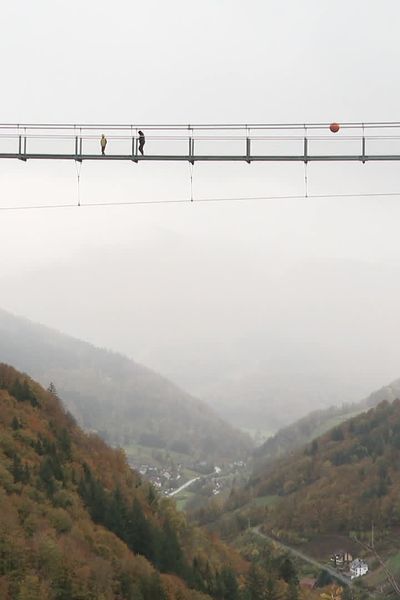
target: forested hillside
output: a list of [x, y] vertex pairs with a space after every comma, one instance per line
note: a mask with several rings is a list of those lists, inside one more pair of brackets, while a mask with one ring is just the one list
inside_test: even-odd
[[204, 533], [187, 525], [183, 513], [178, 513], [172, 501], [158, 495], [153, 488], [128, 467], [123, 452], [111, 449], [97, 436], [84, 434], [62, 407], [55, 393], [45, 391], [37, 384], [8, 366], [0, 365], [0, 596], [4, 600], [181, 600], [202, 600], [210, 597], [229, 600], [236, 597], [238, 582], [246, 570], [246, 564], [239, 556], [216, 539], [212, 541]]
[[397, 527], [400, 523], [400, 399], [392, 402], [383, 401], [376, 407], [337, 426], [292, 455], [277, 461], [258, 473], [252, 483], [255, 494], [261, 497], [273, 496], [278, 501], [267, 511], [265, 521], [269, 529], [280, 535], [285, 533], [310, 538], [318, 534], [369, 530], [373, 521], [377, 531]]
[[262, 468], [267, 463], [275, 460], [288, 454], [298, 449], [316, 437], [324, 433], [334, 426], [348, 419], [351, 415], [359, 413], [365, 410], [365, 405], [358, 404], [345, 406], [340, 408], [336, 407], [314, 411], [308, 415], [281, 429], [267, 440], [259, 447], [254, 452], [256, 469]]
[[100, 349], [47, 328], [0, 311], [0, 360], [14, 365], [40, 381], [46, 387], [53, 382], [70, 411], [85, 428], [98, 431], [102, 437], [111, 443], [121, 445], [140, 444], [144, 446], [174, 450], [192, 459], [213, 461], [241, 457], [251, 448], [250, 439], [226, 423], [207, 405], [185, 393], [165, 378], [121, 355]]

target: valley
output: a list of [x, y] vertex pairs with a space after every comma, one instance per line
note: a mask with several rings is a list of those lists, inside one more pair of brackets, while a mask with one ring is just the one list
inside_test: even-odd
[[[396, 557], [398, 551], [391, 535], [398, 525], [396, 515], [398, 431], [400, 419], [399, 402], [395, 399], [400, 388], [397, 380], [358, 403], [316, 411], [280, 430], [254, 449], [249, 437], [227, 424], [210, 409], [156, 374], [119, 355], [107, 352], [0, 311], [0, 354], [38, 372], [43, 381], [51, 379], [50, 392], [57, 400], [61, 397], [67, 407], [92, 435], [99, 434], [113, 445], [116, 452], [123, 450], [130, 468], [163, 498], [169, 499], [191, 525], [219, 536], [240, 554], [258, 550], [257, 537], [264, 540], [273, 564], [277, 565], [288, 556], [293, 561], [299, 580], [327, 586], [333, 580], [344, 586], [353, 584], [347, 573], [332, 567], [331, 556], [340, 544], [367, 562], [369, 573], [356, 582], [355, 594], [372, 594], [375, 599], [391, 597], [386, 574], [373, 554], [363, 551], [357, 553], [353, 539], [355, 534], [365, 540], [373, 519], [376, 547], [397, 575], [400, 571]], [[25, 350], [28, 346], [38, 349], [34, 356]], [[311, 591], [309, 597], [319, 597]]]

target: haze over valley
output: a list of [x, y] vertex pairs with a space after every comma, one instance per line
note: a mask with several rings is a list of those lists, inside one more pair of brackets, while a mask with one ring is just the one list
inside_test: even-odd
[[[359, 401], [373, 390], [398, 377], [398, 353], [396, 331], [399, 327], [398, 305], [400, 268], [394, 263], [331, 259], [321, 261], [281, 257], [279, 263], [263, 249], [261, 239], [256, 242], [242, 241], [240, 255], [233, 256], [216, 241], [192, 243], [187, 237], [164, 235], [161, 241], [136, 242], [134, 247], [119, 247], [87, 252], [52, 266], [42, 267], [19, 278], [3, 276], [3, 307], [98, 345], [127, 355], [171, 379], [188, 392], [203, 399], [234, 425], [270, 433], [315, 409]], [[29, 311], [26, 315], [24, 288], [29, 288]], [[283, 402], [287, 410], [280, 410]]]

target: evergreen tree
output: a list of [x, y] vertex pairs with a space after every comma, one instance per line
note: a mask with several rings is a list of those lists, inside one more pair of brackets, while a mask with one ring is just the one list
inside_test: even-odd
[[237, 600], [239, 596], [239, 590], [237, 580], [234, 571], [229, 567], [224, 567], [221, 572], [221, 578], [223, 583], [224, 591], [224, 596], [221, 596], [226, 600]]
[[289, 583], [286, 595], [286, 600], [299, 600], [299, 588], [297, 583], [293, 580], [292, 579]]
[[167, 520], [163, 528], [161, 540], [160, 555], [159, 557], [160, 569], [165, 572], [175, 573], [179, 575], [183, 575], [183, 553], [175, 530], [171, 526]]
[[241, 600], [251, 600], [251, 597], [249, 589], [246, 587], [240, 591], [239, 598]]
[[279, 570], [279, 574], [280, 578], [284, 580], [287, 583], [293, 581], [296, 583], [298, 582], [298, 578], [296, 570], [291, 559], [286, 557], [280, 565]]
[[21, 402], [25, 401], [30, 402], [32, 406], [39, 406], [39, 403], [37, 397], [31, 389], [27, 381], [28, 380], [24, 380], [22, 384], [18, 377], [14, 382], [10, 389], [11, 395], [17, 400]]
[[247, 587], [248, 593], [250, 600], [267, 600], [266, 590], [267, 586], [267, 582], [265, 573], [261, 569], [258, 565], [252, 563], [249, 570], [247, 580]]
[[39, 478], [43, 487], [49, 496], [51, 496], [54, 494], [56, 487], [54, 478], [52, 461], [50, 457], [46, 456], [42, 461], [39, 470]]
[[142, 555], [151, 560], [154, 559], [154, 537], [152, 529], [145, 516], [143, 510], [139, 501], [135, 498], [133, 502], [132, 507], [127, 516], [126, 533], [126, 541], [129, 547], [135, 552]]
[[334, 441], [341, 441], [344, 439], [344, 435], [343, 431], [341, 427], [335, 427], [331, 432], [331, 439]]
[[355, 597], [350, 587], [348, 586], [347, 586], [343, 589], [342, 596], [342, 600], [355, 600]]
[[277, 600], [276, 587], [276, 583], [274, 579], [270, 576], [269, 575], [266, 586], [265, 600]]
[[206, 587], [201, 569], [198, 559], [195, 556], [193, 559], [191, 572], [189, 582], [188, 580], [189, 585], [195, 589], [200, 590], [198, 591], [206, 592]]
[[58, 394], [55, 386], [53, 382], [50, 382], [49, 387], [48, 385], [47, 391], [55, 397], [58, 398]]
[[25, 482], [26, 471], [25, 470], [22, 464], [22, 462], [20, 458], [17, 454], [14, 454], [13, 459], [12, 467], [11, 468], [11, 472], [14, 478], [14, 482], [16, 483], [21, 482]]
[[150, 484], [148, 490], [148, 501], [150, 505], [152, 505], [156, 503], [157, 499], [157, 495], [152, 484]]
[[39, 402], [35, 394], [31, 389], [26, 380], [24, 380], [23, 387], [24, 394], [25, 400], [29, 401], [33, 407], [35, 407], [39, 406]]
[[315, 455], [318, 451], [318, 447], [319, 447], [317, 439], [314, 439], [311, 444], [311, 448], [310, 451], [311, 455]]
[[324, 587], [332, 583], [333, 579], [331, 575], [326, 571], [325, 570], [321, 570], [318, 575], [317, 578], [315, 585], [316, 588]]
[[15, 431], [21, 428], [22, 426], [22, 425], [19, 420], [15, 415], [12, 420], [11, 425], [12, 429]]
[[15, 399], [19, 401], [23, 401], [24, 399], [24, 391], [21, 383], [18, 377], [14, 382], [10, 389], [10, 393]]
[[141, 591], [137, 582], [134, 582], [132, 576], [125, 572], [122, 572], [119, 578], [120, 589], [121, 597], [127, 600], [144, 600], [143, 595]]
[[206, 591], [209, 595], [213, 596], [215, 591], [215, 580], [214, 573], [213, 573], [209, 562], [207, 561], [205, 565], [204, 572], [204, 578]]
[[144, 597], [141, 590], [140, 590], [138, 586], [134, 586], [130, 594], [131, 595], [126, 596], [127, 600], [144, 600]]
[[71, 578], [70, 574], [66, 568], [61, 570], [61, 572], [54, 583], [53, 590], [54, 588], [54, 600], [70, 600], [74, 597]]
[[226, 591], [225, 588], [224, 582], [220, 572], [218, 570], [215, 575], [214, 590], [213, 597], [217, 600], [224, 600]]
[[60, 433], [58, 437], [58, 447], [64, 461], [70, 460], [72, 455], [71, 452], [71, 439], [67, 429], [63, 428]]
[[96, 523], [105, 524], [108, 511], [107, 497], [103, 487], [93, 476], [88, 466], [84, 463], [84, 475], [79, 483], [78, 488], [79, 493], [87, 507], [92, 518]]
[[116, 487], [108, 504], [108, 509], [106, 515], [106, 526], [118, 536], [125, 541], [128, 542], [127, 520], [127, 513], [126, 506], [119, 487]]
[[153, 572], [151, 576], [147, 579], [142, 581], [142, 590], [143, 600], [168, 600], [168, 597], [164, 588], [162, 584], [160, 576], [157, 572]]

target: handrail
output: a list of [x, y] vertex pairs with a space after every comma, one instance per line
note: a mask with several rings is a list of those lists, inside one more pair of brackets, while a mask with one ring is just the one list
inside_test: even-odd
[[[0, 158], [18, 158], [25, 161], [29, 159], [74, 159], [78, 161], [87, 160], [131, 160], [137, 162], [145, 160], [188, 161], [193, 164], [197, 161], [245, 161], [249, 164], [254, 161], [330, 161], [359, 160], [364, 163], [376, 160], [399, 161], [400, 149], [395, 142], [400, 142], [400, 122], [385, 122], [355, 123], [347, 122], [331, 128], [330, 123], [286, 124], [165, 124], [161, 125], [105, 124], [0, 124]], [[109, 142], [104, 157], [97, 146], [98, 157], [93, 143], [99, 143], [104, 132]], [[146, 142], [144, 157], [139, 151], [139, 131], [144, 131]]]

